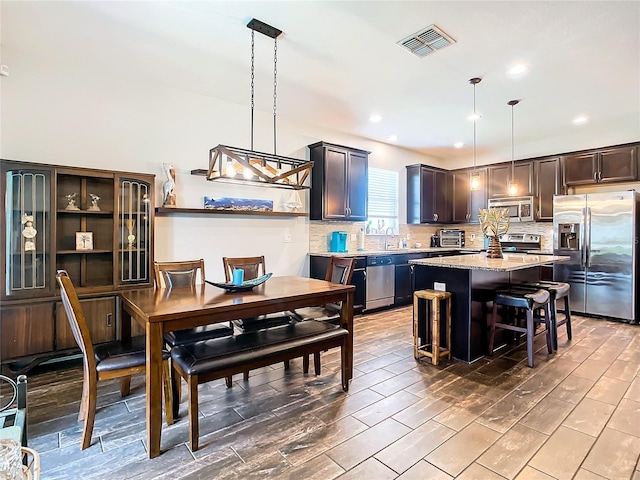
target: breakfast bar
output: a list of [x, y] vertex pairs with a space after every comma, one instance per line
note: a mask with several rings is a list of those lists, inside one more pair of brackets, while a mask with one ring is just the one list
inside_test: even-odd
[[487, 303], [492, 301], [492, 291], [509, 285], [542, 280], [540, 267], [569, 259], [564, 256], [505, 253], [502, 259], [488, 258], [485, 253], [429, 258], [409, 261], [415, 266], [415, 290], [430, 289], [452, 292], [452, 317], [451, 322], [452, 358], [470, 363], [484, 356], [487, 351], [486, 325], [488, 308]]

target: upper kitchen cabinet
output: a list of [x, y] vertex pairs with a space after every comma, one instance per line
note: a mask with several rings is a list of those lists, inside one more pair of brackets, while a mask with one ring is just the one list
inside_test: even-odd
[[364, 221], [367, 217], [368, 167], [368, 158], [369, 152], [323, 142], [319, 142], [309, 146], [310, 158], [313, 162], [310, 198], [310, 220], [341, 220]]
[[518, 196], [529, 195], [533, 195], [534, 187], [534, 162], [529, 160], [524, 161], [516, 161], [513, 166], [511, 162], [492, 165], [488, 167], [488, 198], [509, 196], [508, 191], [508, 185], [512, 178], [512, 168], [513, 170], [513, 175], [518, 186]]
[[407, 166], [407, 223], [411, 224], [428, 223], [448, 223], [452, 222], [451, 191], [452, 176], [445, 170], [439, 169], [418, 164]]
[[536, 188], [535, 194], [538, 198], [538, 210], [536, 213], [536, 219], [544, 221], [553, 221], [553, 196], [561, 193], [560, 158], [556, 157], [554, 158], [544, 159], [536, 161], [536, 173], [535, 180]]
[[480, 189], [475, 191], [471, 191], [470, 186], [471, 175], [474, 171], [473, 169], [467, 169], [451, 172], [452, 180], [452, 221], [456, 223], [478, 223], [479, 209], [487, 208], [487, 168], [476, 168], [475, 172], [479, 175], [480, 181]]
[[565, 186], [632, 181], [637, 180], [637, 146], [633, 145], [605, 149], [583, 153], [563, 156], [562, 161], [563, 178]]

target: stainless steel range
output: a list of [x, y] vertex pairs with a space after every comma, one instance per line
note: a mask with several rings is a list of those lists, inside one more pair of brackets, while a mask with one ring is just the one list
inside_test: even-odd
[[523, 253], [541, 250], [542, 236], [538, 234], [514, 233], [508, 233], [500, 237], [500, 242], [503, 252], [519, 252]]

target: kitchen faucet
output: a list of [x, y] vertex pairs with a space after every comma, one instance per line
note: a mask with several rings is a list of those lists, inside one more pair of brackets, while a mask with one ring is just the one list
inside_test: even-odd
[[388, 227], [385, 231], [384, 238], [384, 251], [389, 250], [389, 245], [388, 241], [389, 231], [391, 231], [391, 235], [393, 236], [393, 229], [392, 227]]

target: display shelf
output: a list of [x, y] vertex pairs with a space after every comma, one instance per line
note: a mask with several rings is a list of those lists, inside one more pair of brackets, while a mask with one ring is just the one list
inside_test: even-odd
[[271, 211], [267, 212], [261, 211], [245, 211], [225, 210], [221, 210], [197, 208], [174, 208], [156, 207], [156, 215], [163, 216], [178, 214], [195, 215], [201, 214], [210, 215], [239, 215], [262, 216], [293, 217], [307, 217], [310, 215], [306, 212], [275, 212]]
[[57, 254], [59, 255], [80, 254], [93, 254], [112, 253], [112, 250], [104, 249], [93, 249], [91, 250], [57, 250]]
[[61, 209], [57, 210], [58, 214], [81, 215], [102, 215], [111, 216], [115, 213], [112, 211], [102, 211], [76, 210], [72, 210]]

